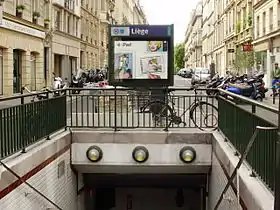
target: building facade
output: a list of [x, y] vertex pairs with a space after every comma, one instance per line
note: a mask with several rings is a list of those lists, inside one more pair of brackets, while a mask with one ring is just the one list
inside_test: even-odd
[[139, 1], [133, 0], [19, 0], [0, 0], [0, 96], [5, 96], [20, 93], [23, 86], [25, 86], [32, 90], [39, 90], [44, 87], [51, 85], [54, 77], [53, 73], [62, 77], [70, 80], [73, 72], [80, 68], [88, 69], [95, 68], [100, 68], [107, 64], [108, 56], [108, 24], [122, 24], [126, 23], [145, 24], [147, 23], [145, 15]]
[[143, 9], [140, 5], [140, 1], [138, 0], [115, 0], [116, 5], [115, 12], [115, 17], [117, 24], [147, 24], [146, 16], [145, 15], [143, 11]]
[[45, 36], [44, 19], [48, 16], [45, 13], [49, 5], [43, 0], [22, 1], [22, 4], [18, 4], [17, 1], [11, 0], [2, 1], [3, 15], [0, 22], [0, 94], [8, 95], [20, 93], [22, 86], [27, 86], [34, 90], [44, 86], [47, 75], [44, 68], [44, 42]]
[[254, 14], [253, 18], [254, 24], [254, 28], [253, 28], [255, 36], [253, 42], [254, 47], [254, 51], [258, 53], [260, 59], [257, 64], [257, 68], [262, 70], [265, 74], [266, 85], [270, 87], [272, 79], [271, 76], [271, 72], [274, 68], [275, 62], [280, 63], [280, 3], [278, 0], [266, 1], [255, 0], [253, 3], [253, 8]]
[[133, 9], [134, 9], [133, 14], [133, 19], [132, 24], [140, 25], [144, 24], [148, 24], [143, 8], [140, 4], [139, 0], [138, 0], [136, 1], [135, 1]]
[[196, 7], [196, 8], [191, 14], [191, 20], [187, 29], [185, 36], [185, 42], [184, 40], [185, 46], [185, 66], [188, 67], [202, 67], [202, 2], [199, 2]]
[[108, 42], [107, 44], [108, 25], [116, 23], [113, 16], [115, 5], [115, 0], [93, 0], [95, 1], [87, 0], [83, 0], [81, 3], [81, 39], [80, 62], [80, 67], [84, 69], [98, 68], [102, 67], [107, 64]]
[[[267, 82], [270, 83], [270, 73], [275, 62], [279, 62], [280, 57], [278, 53], [279, 49], [278, 39], [279, 35], [278, 32], [280, 28], [280, 5], [278, 0], [269, 1], [257, 0], [203, 0], [203, 30], [202, 35], [203, 49], [203, 64], [205, 67], [209, 66], [209, 62], [214, 62], [217, 72], [224, 76], [227, 70], [240, 73], [240, 64], [242, 67], [242, 71], [249, 72], [255, 68], [263, 70], [266, 74]], [[240, 62], [240, 56], [249, 57], [251, 52], [254, 57], [255, 64], [251, 64], [246, 66], [242, 66]], [[245, 51], [246, 46], [250, 48], [253, 46], [253, 50]]]
[[209, 68], [211, 63], [213, 62], [213, 57], [214, 41], [215, 37], [214, 36], [214, 0], [203, 0], [203, 8], [202, 27], [202, 66], [206, 68]]
[[48, 39], [46, 39], [46, 60], [50, 60], [49, 61], [50, 68], [47, 68], [49, 75], [48, 81], [50, 86], [52, 82], [53, 74], [52, 76], [53, 71], [56, 75], [58, 75], [64, 78], [71, 79], [71, 75], [76, 71], [79, 65], [80, 59], [80, 21], [81, 9], [80, 0], [54, 0], [50, 1], [51, 7], [49, 11], [50, 13], [50, 26], [46, 33]]

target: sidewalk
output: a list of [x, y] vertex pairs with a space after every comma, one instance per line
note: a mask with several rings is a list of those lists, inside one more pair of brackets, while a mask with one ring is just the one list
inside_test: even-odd
[[272, 92], [270, 89], [266, 94], [266, 98], [262, 100], [264, 101], [261, 103], [267, 104], [265, 105], [272, 106], [274, 108], [278, 109], [279, 105], [279, 96], [276, 96], [275, 98], [275, 102], [273, 105], [273, 96], [271, 96]]
[[[5, 101], [0, 102], [0, 109], [4, 109], [10, 107], [16, 106], [21, 104], [21, 99], [19, 98], [17, 99]], [[33, 97], [25, 97], [24, 99], [24, 103], [30, 103], [32, 98]], [[80, 97], [80, 96], [78, 97], [72, 97], [72, 102], [82, 97]], [[67, 102], [68, 104], [71, 100], [71, 98], [69, 97], [67, 97]], [[51, 98], [54, 96], [50, 95], [50, 99]], [[36, 99], [35, 100], [36, 102]]]

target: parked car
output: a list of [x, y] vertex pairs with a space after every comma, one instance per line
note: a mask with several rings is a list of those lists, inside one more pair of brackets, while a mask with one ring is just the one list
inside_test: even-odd
[[206, 84], [211, 79], [210, 70], [206, 68], [195, 68], [193, 71], [191, 82], [192, 85], [199, 84]]
[[182, 68], [184, 69], [180, 69], [177, 74], [177, 75], [181, 76], [185, 78], [191, 78], [193, 73], [193, 70], [189, 68]]
[[183, 72], [181, 76], [185, 78], [191, 78], [193, 73], [193, 70], [189, 68], [185, 68], [184, 70], [183, 68]]

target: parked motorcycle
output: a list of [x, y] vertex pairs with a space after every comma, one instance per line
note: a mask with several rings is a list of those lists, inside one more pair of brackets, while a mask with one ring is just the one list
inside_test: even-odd
[[224, 86], [224, 89], [232, 93], [239, 95], [245, 96], [258, 101], [262, 101], [263, 99], [263, 98], [258, 89], [256, 85], [256, 79], [253, 79], [253, 78], [243, 83], [229, 83]]
[[223, 83], [224, 79], [223, 77], [220, 77], [217, 73], [211, 80], [207, 86], [205, 87], [210, 88], [206, 90], [207, 95], [216, 95], [218, 92], [218, 90], [213, 90], [213, 89], [217, 88]]
[[87, 74], [81, 69], [79, 69], [75, 75], [73, 73], [72, 78], [72, 80], [70, 84], [71, 89], [72, 88], [76, 88], [78, 89], [76, 90], [72, 90], [73, 95], [74, 94], [78, 94], [80, 93], [80, 89], [79, 91], [78, 88], [83, 88], [85, 84], [87, 81]]
[[257, 80], [256, 81], [255, 83], [257, 88], [259, 92], [263, 99], [264, 97], [265, 99], [265, 93], [268, 92], [268, 88], [265, 88], [265, 82], [263, 81], [264, 75], [264, 73], [259, 73], [253, 76], [253, 78]]
[[276, 77], [274, 79], [273, 77], [272, 84], [272, 95], [270, 96], [276, 96], [277, 95], [280, 88], [280, 78]]

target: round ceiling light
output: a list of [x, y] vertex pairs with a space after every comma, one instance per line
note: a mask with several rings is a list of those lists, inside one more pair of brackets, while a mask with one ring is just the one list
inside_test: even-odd
[[195, 149], [189, 146], [185, 146], [187, 147], [183, 147], [180, 151], [179, 155], [182, 162], [186, 163], [190, 163], [194, 161], [196, 157], [196, 153]]
[[136, 146], [138, 147], [135, 147], [132, 153], [132, 156], [135, 161], [139, 163], [144, 163], [149, 157], [149, 153], [147, 149], [145, 147], [141, 146]]
[[100, 147], [96, 146], [92, 146], [90, 147], [89, 147], [86, 154], [88, 159], [92, 162], [97, 162], [101, 160], [103, 156], [103, 153]]

